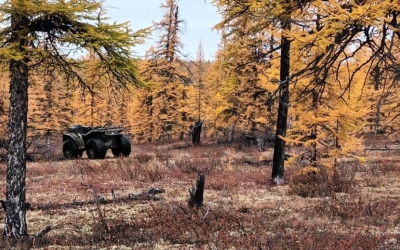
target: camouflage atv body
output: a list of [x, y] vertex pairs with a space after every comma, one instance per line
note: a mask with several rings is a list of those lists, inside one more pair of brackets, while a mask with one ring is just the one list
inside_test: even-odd
[[79, 125], [74, 125], [69, 127], [67, 132], [63, 134], [63, 153], [65, 158], [70, 159], [74, 159], [81, 158], [84, 151], [85, 151], [89, 159], [104, 159], [106, 155], [107, 150], [110, 149], [115, 157], [123, 156], [128, 157], [131, 151], [131, 144], [129, 138], [122, 134], [123, 128], [121, 127], [93, 127], [95, 128]]

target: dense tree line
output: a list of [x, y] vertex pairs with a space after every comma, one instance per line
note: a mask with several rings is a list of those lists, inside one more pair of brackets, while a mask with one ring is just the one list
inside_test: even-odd
[[[351, 6], [314, 2], [299, 5], [276, 1], [284, 7], [271, 10], [268, 2], [252, 1], [237, 3], [218, 1], [213, 2], [220, 10], [223, 20], [215, 26], [222, 33], [221, 44], [214, 60], [205, 62], [200, 45], [197, 57], [193, 62], [184, 57], [180, 36], [184, 35], [184, 20], [180, 19], [178, 2], [167, 1], [162, 6], [164, 13], [163, 19], [154, 24], [160, 38], [157, 45], [149, 49], [146, 57], [138, 63], [142, 78], [147, 84], [145, 88], [136, 89], [128, 86], [125, 90], [115, 88], [107, 82], [94, 81], [93, 85], [82, 88], [64, 84], [65, 80], [62, 75], [47, 70], [31, 76], [28, 132], [29, 136], [39, 136], [51, 131], [55, 140], [68, 125], [80, 123], [92, 126], [103, 125], [124, 125], [136, 142], [156, 141], [171, 138], [181, 138], [187, 135], [192, 124], [200, 118], [205, 120], [204, 127], [209, 136], [217, 137], [223, 132], [233, 138], [244, 134], [275, 134], [278, 105], [291, 106], [285, 123], [289, 123], [287, 143], [306, 143], [317, 153], [316, 146], [329, 138], [339, 145], [338, 138], [350, 133], [368, 132], [379, 133], [396, 131], [395, 119], [398, 115], [398, 101], [396, 97], [398, 74], [396, 55], [398, 48], [396, 33], [387, 31], [397, 22], [396, 15], [387, 5], [376, 6], [371, 10], [368, 3]], [[298, 55], [290, 59], [290, 81], [293, 86], [289, 88], [292, 93], [289, 105], [280, 95], [285, 77], [280, 76], [282, 45], [281, 36], [287, 36], [291, 44], [290, 53]], [[1, 92], [4, 97], [0, 103], [1, 133], [6, 134], [9, 101], [6, 94], [9, 89], [7, 71], [2, 76]], [[356, 27], [350, 22], [339, 22], [340, 18], [347, 19], [343, 11], [354, 16], [351, 20], [361, 20], [360, 13], [367, 13], [363, 20], [376, 23], [376, 26]], [[283, 9], [292, 9], [295, 16], [291, 22], [291, 32], [286, 34], [279, 27], [289, 13]], [[94, 65], [100, 60], [94, 53], [79, 59], [91, 69], [97, 69]], [[392, 16], [391, 22], [380, 21], [371, 17], [381, 13]], [[372, 37], [375, 30], [385, 32], [386, 38], [380, 41], [380, 36]], [[95, 78], [94, 72], [85, 70], [86, 78]], [[355, 125], [341, 133], [339, 127], [347, 128], [349, 123]], [[325, 13], [336, 10], [335, 18]], [[347, 29], [357, 33], [349, 37]], [[359, 36], [371, 34], [365, 41]], [[270, 15], [270, 22], [266, 21], [265, 15]], [[319, 11], [312, 14], [305, 9]], [[388, 51], [392, 57], [383, 57]], [[340, 23], [340, 28], [332, 25]]]

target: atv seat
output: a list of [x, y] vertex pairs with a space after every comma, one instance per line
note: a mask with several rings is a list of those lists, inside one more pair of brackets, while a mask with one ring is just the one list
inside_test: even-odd
[[71, 132], [75, 132], [81, 134], [85, 134], [89, 133], [92, 129], [91, 127], [87, 126], [78, 125], [74, 125], [69, 128], [70, 133]]

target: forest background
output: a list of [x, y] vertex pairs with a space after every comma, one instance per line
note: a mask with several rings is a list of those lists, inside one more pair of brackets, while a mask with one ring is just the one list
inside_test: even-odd
[[[145, 84], [140, 88], [117, 89], [106, 82], [97, 82], [92, 86], [66, 85], [62, 78], [48, 70], [39, 71], [30, 78], [28, 136], [33, 139], [49, 134], [53, 140], [60, 140], [62, 132], [71, 124], [82, 124], [90, 126], [111, 125], [122, 125], [135, 143], [162, 141], [190, 137], [190, 128], [197, 121], [202, 119], [204, 136], [216, 139], [231, 141], [246, 135], [254, 135], [268, 139], [275, 135], [281, 82], [280, 77], [281, 37], [285, 36], [291, 43], [290, 56], [290, 102], [285, 105], [289, 106], [287, 143], [329, 149], [326, 154], [348, 153], [359, 145], [358, 135], [365, 133], [391, 133], [398, 130], [397, 119], [400, 110], [398, 90], [399, 70], [398, 64], [399, 38], [397, 19], [397, 7], [389, 1], [369, 2], [315, 1], [305, 4], [299, 3], [290, 11], [284, 11], [285, 2], [245, 1], [241, 3], [231, 3], [227, 1], [213, 1], [223, 19], [214, 27], [221, 33], [221, 42], [213, 60], [206, 60], [200, 40], [195, 60], [190, 60], [184, 56], [181, 38], [184, 34], [185, 22], [180, 19], [178, 1], [168, 0], [160, 7], [164, 10], [163, 19], [155, 23], [153, 28], [160, 35], [156, 45], [149, 48], [145, 57], [137, 60], [140, 70], [141, 79]], [[7, 70], [3, 70], [0, 82], [0, 137], [6, 139], [7, 132], [9, 96], [9, 78]], [[98, 58], [89, 53], [80, 57], [89, 70]], [[292, 13], [290, 33], [279, 24], [288, 13]], [[93, 74], [85, 77], [96, 77], [97, 72], [93, 67]]]

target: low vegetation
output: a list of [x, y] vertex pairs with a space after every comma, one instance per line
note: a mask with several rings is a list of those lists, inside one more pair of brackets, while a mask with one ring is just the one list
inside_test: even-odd
[[[375, 151], [369, 150], [359, 153], [368, 160], [362, 165], [350, 159], [338, 160], [336, 169], [320, 166], [299, 167], [299, 163], [291, 163], [286, 169], [286, 183], [278, 187], [270, 183], [271, 169], [267, 160], [272, 157], [272, 149], [260, 152], [255, 148], [239, 148], [237, 144], [219, 145], [211, 143], [197, 147], [184, 147], [181, 142], [167, 144], [151, 144], [135, 145], [129, 158], [115, 158], [110, 155], [104, 160], [90, 160], [85, 158], [78, 160], [45, 160], [27, 163], [27, 200], [32, 204], [26, 215], [30, 234], [34, 235], [51, 226], [51, 230], [42, 237], [28, 243], [22, 241], [19, 248], [48, 249], [399, 249], [400, 220], [399, 209], [400, 183], [400, 151]], [[189, 190], [195, 183], [199, 173], [205, 173], [206, 181], [203, 208], [188, 207]], [[120, 199], [145, 192], [153, 188], [166, 191], [147, 196], [142, 199]], [[0, 164], [0, 190], [5, 193], [6, 165]], [[6, 250], [9, 244], [6, 239], [0, 239], [0, 247]], [[58, 159], [59, 150], [55, 150], [53, 159]], [[5, 220], [3, 210], [0, 214], [0, 222]]]

